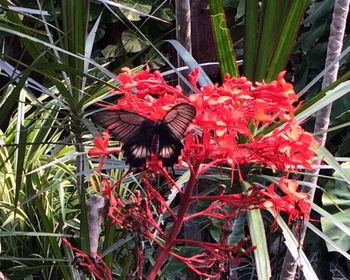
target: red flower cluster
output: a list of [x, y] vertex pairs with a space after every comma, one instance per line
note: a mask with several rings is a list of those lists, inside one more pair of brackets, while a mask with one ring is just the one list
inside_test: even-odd
[[[201, 162], [206, 162], [210, 159], [215, 160], [215, 164], [219, 162], [231, 164], [232, 168], [240, 165], [255, 164], [266, 166], [283, 171], [290, 171], [302, 166], [309, 169], [314, 152], [315, 145], [312, 135], [304, 131], [297, 123], [294, 118], [294, 112], [296, 108], [292, 105], [297, 99], [292, 86], [283, 79], [284, 72], [281, 72], [277, 80], [268, 84], [259, 83], [255, 86], [244, 77], [234, 78], [227, 76], [222, 86], [210, 85], [198, 90], [198, 93], [190, 95], [190, 100], [196, 107], [198, 113], [194, 123], [203, 131], [200, 142], [197, 135], [187, 135], [184, 153], [188, 158], [195, 158]], [[279, 120], [287, 121], [285, 125], [277, 129], [267, 136], [258, 136], [257, 131], [267, 125]], [[191, 82], [196, 86], [196, 72], [192, 72]]]
[[298, 125], [294, 119], [291, 120], [281, 127], [274, 130], [271, 134], [266, 135], [262, 138], [257, 140], [250, 144], [244, 144], [239, 146], [250, 150], [249, 151], [246, 156], [246, 164], [252, 164], [257, 163], [266, 165], [270, 167], [274, 170], [287, 171], [296, 171], [301, 168], [304, 168], [310, 170], [313, 156], [314, 156], [316, 146], [314, 138], [310, 133], [306, 132]]
[[[155, 279], [160, 267], [169, 255], [180, 260], [199, 275], [214, 278], [223, 270], [221, 262], [230, 256], [238, 260], [236, 247], [222, 243], [216, 244], [177, 239], [183, 223], [196, 217], [203, 216], [226, 221], [247, 210], [257, 208], [263, 209], [272, 208], [278, 212], [282, 211], [288, 213], [290, 221], [307, 217], [309, 203], [305, 202], [306, 194], [297, 192], [297, 182], [283, 177], [278, 184], [284, 196], [276, 194], [273, 183], [267, 190], [253, 187], [247, 193], [233, 194], [225, 194], [223, 189], [215, 196], [194, 196], [193, 191], [199, 176], [208, 170], [211, 166], [222, 165], [230, 165], [233, 171], [236, 167], [239, 172], [242, 166], [260, 166], [286, 172], [295, 171], [301, 168], [310, 169], [316, 145], [312, 135], [306, 132], [299, 126], [294, 117], [294, 112], [297, 107], [292, 104], [298, 100], [292, 86], [283, 79], [284, 72], [280, 73], [277, 80], [269, 83], [252, 83], [243, 77], [237, 78], [226, 77], [222, 85], [210, 85], [197, 89], [198, 70], [194, 71], [190, 74], [190, 81], [197, 91], [188, 97], [183, 94], [181, 88], [168, 85], [158, 71], [150, 73], [148, 69], [134, 74], [125, 67], [124, 72], [117, 77], [121, 83], [119, 90], [114, 93], [120, 96], [117, 105], [107, 107], [111, 110], [122, 109], [134, 112], [153, 120], [163, 119], [166, 113], [175, 105], [181, 103], [189, 103], [196, 107], [197, 115], [185, 137], [182, 158], [188, 165], [190, 172], [190, 178], [184, 191], [162, 166], [156, 157], [151, 157], [147, 163], [148, 171], [141, 174], [141, 180], [146, 187], [143, 196], [137, 191], [126, 201], [114, 195], [113, 190], [123, 178], [111, 186], [105, 179], [100, 189], [110, 202], [109, 215], [117, 226], [136, 232], [146, 237], [160, 247], [160, 253], [147, 279]], [[155, 172], [159, 174], [167, 181], [169, 187], [176, 187], [181, 197], [178, 211], [173, 211], [153, 185]], [[92, 156], [102, 156], [102, 162], [108, 154], [120, 151], [107, 149], [109, 137], [106, 133], [103, 137], [95, 140], [95, 147], [88, 152]], [[201, 253], [188, 257], [181, 256], [171, 248], [180, 244], [202, 247]], [[157, 216], [167, 212], [174, 223], [170, 232], [162, 231], [157, 222]], [[202, 200], [211, 201], [210, 205], [200, 212], [187, 214], [190, 203]], [[278, 121], [285, 121], [284, 125], [265, 135], [262, 134], [264, 128]]]
[[123, 73], [118, 75], [118, 79], [121, 83], [119, 90], [114, 92], [115, 94], [124, 96], [118, 100], [118, 104], [113, 106], [106, 106], [111, 110], [123, 109], [137, 113], [146, 117], [152, 120], [157, 120], [162, 119], [168, 110], [176, 104], [187, 102], [188, 104], [188, 97], [185, 96], [179, 86], [175, 87], [168, 85], [158, 71], [150, 73], [148, 68], [135, 74], [132, 73], [129, 68], [122, 68]]

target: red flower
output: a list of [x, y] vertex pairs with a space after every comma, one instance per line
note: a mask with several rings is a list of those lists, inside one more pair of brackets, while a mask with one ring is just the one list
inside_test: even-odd
[[281, 190], [285, 193], [290, 201], [296, 201], [303, 200], [307, 198], [307, 194], [301, 192], [297, 192], [297, 190], [299, 186], [297, 181], [296, 180], [286, 179], [285, 177], [281, 177], [279, 181], [279, 186]]
[[286, 177], [282, 177], [279, 181], [279, 185], [281, 189], [286, 195], [282, 197], [275, 193], [274, 186], [272, 183], [265, 192], [263, 189], [262, 192], [267, 198], [267, 200], [261, 204], [261, 208], [273, 208], [278, 212], [282, 211], [287, 213], [289, 217], [289, 222], [293, 220], [298, 220], [308, 218], [308, 212], [310, 207], [310, 203], [304, 200], [308, 197], [307, 194], [301, 192], [297, 192], [298, 184], [296, 180], [287, 179]]
[[97, 137], [94, 139], [94, 143], [95, 147], [90, 149], [88, 153], [88, 155], [93, 157], [96, 156], [101, 156], [101, 159], [99, 165], [97, 169], [97, 172], [101, 172], [100, 171], [105, 161], [106, 156], [110, 154], [117, 153], [121, 151], [119, 148], [116, 148], [108, 149], [108, 147], [110, 136], [107, 132], [103, 132], [101, 137]]

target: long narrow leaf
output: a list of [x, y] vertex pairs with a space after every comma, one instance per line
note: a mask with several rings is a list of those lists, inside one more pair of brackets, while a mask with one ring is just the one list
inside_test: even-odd
[[220, 64], [221, 74], [222, 78], [228, 73], [232, 76], [239, 76], [238, 66], [237, 62], [233, 48], [233, 43], [231, 37], [230, 31], [227, 26], [225, 14], [222, 2], [222, 0], [210, 0], [209, 2], [211, 14], [211, 20], [214, 34], [215, 42], [216, 47]]
[[210, 84], [212, 84], [212, 82], [205, 72], [203, 70], [198, 63], [192, 56], [178, 41], [174, 40], [166, 40], [166, 42], [169, 42], [176, 50], [178, 54], [188, 67], [191, 71], [198, 67], [200, 69], [198, 82], [200, 86], [204, 86]]
[[316, 112], [328, 105], [332, 103], [345, 95], [350, 92], [350, 81], [347, 81], [342, 83], [335, 88], [327, 92], [323, 98], [313, 104], [306, 110], [297, 114], [296, 119], [300, 122], [304, 120], [312, 115]]
[[257, 37], [258, 31], [258, 11], [257, 13], [258, 5], [258, 0], [246, 0], [245, 3], [245, 23], [244, 52], [244, 74], [249, 80], [253, 80], [254, 78], [255, 67], [256, 55]]
[[[253, 246], [256, 246], [256, 249], [254, 251], [255, 261], [257, 269], [258, 279], [270, 279], [271, 275], [270, 259], [269, 258], [265, 230], [260, 209], [256, 209], [254, 210], [249, 210], [247, 213], [247, 220], [250, 234]], [[252, 186], [245, 182], [244, 182], [242, 186], [245, 191], [249, 191], [247, 190]]]
[[260, 21], [260, 25], [258, 50], [257, 50], [254, 80], [260, 81], [265, 78], [266, 72], [272, 56], [274, 52], [274, 41], [279, 28], [280, 27], [275, 25], [275, 21], [277, 17], [278, 9], [278, 1], [272, 1], [263, 1], [262, 4], [263, 4], [261, 12]]
[[[273, 80], [278, 74], [281, 70], [285, 69], [290, 54], [294, 46], [295, 39], [298, 35], [299, 27], [303, 18], [308, 1], [306, 0], [299, 0], [297, 1], [291, 1], [290, 7], [288, 7], [288, 12], [286, 16], [286, 20], [281, 31], [276, 49], [266, 76], [266, 81]], [[277, 1], [271, 1], [274, 2], [279, 2]]]

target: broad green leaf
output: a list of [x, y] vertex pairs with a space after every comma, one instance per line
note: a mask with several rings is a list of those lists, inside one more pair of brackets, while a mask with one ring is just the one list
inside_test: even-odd
[[155, 70], [160, 68], [166, 66], [166, 64], [162, 57], [157, 54], [154, 50], [155, 49], [150, 49], [150, 51], [142, 55], [140, 60], [141, 60], [142, 63], [146, 65], [149, 65], [150, 68]]
[[[140, 10], [136, 9], [132, 7], [135, 2], [133, 1], [134, 2], [124, 0], [123, 3], [119, 3], [122, 1], [101, 0], [98, 0], [107, 6], [109, 5], [112, 6], [120, 8], [118, 9], [123, 9], [127, 11], [142, 15], [143, 16], [167, 23], [168, 22], [158, 17], [156, 17], [147, 13], [145, 13]], [[119, 18], [119, 16], [115, 13], [112, 10], [112, 13], [117, 17], [115, 18]]]
[[116, 57], [120, 49], [118, 46], [119, 45], [108, 45], [101, 51], [104, 57], [108, 59], [108, 58], [112, 58]]
[[[341, 254], [349, 260], [350, 260], [350, 254], [347, 253], [346, 248], [340, 246], [343, 244], [339, 243], [341, 244], [335, 242], [326, 235], [316, 227], [308, 221], [305, 221], [305, 225], [315, 233], [321, 238], [325, 241], [328, 248], [332, 248], [331, 251], [335, 251]], [[333, 249], [335, 250], [332, 250]]]
[[122, 33], [122, 37], [121, 38], [125, 51], [130, 53], [134, 53], [139, 52], [145, 48], [149, 46], [149, 44], [141, 37], [135, 33], [127, 30]]
[[[323, 208], [327, 211], [332, 214], [332, 219], [333, 219], [341, 223], [350, 228], [350, 204], [349, 206], [350, 196], [349, 187], [348, 183], [341, 180], [341, 176], [337, 170], [333, 173], [334, 180], [329, 180], [324, 187], [326, 193], [323, 193], [322, 198], [322, 202]], [[337, 227], [327, 219], [322, 217], [321, 220], [322, 229], [323, 233], [329, 237], [333, 241], [341, 248], [345, 251], [348, 251], [350, 248], [350, 239], [348, 235], [344, 231]], [[350, 163], [347, 162], [340, 165], [344, 173], [346, 173], [350, 178]], [[338, 251], [331, 244], [326, 243], [328, 251]]]
[[129, 7], [134, 9], [132, 9], [120, 8], [120, 10], [128, 20], [133, 21], [140, 21], [141, 19], [140, 15], [144, 15], [143, 16], [147, 15], [151, 12], [152, 8], [152, 6], [139, 3], [135, 1], [133, 1], [134, 5], [131, 7]]

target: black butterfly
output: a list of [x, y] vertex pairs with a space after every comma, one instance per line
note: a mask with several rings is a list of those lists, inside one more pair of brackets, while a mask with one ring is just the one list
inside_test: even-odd
[[181, 103], [169, 110], [163, 119], [158, 121], [153, 121], [136, 113], [123, 110], [107, 111], [96, 113], [93, 117], [93, 121], [105, 128], [119, 141], [123, 142], [122, 150], [126, 159], [126, 163], [133, 167], [139, 168], [145, 166], [147, 158], [149, 158], [152, 152], [158, 154], [158, 158], [162, 161], [164, 167], [171, 167], [176, 163], [183, 147], [181, 140], [183, 138], [187, 128], [192, 121], [196, 114], [195, 107], [189, 104]]

